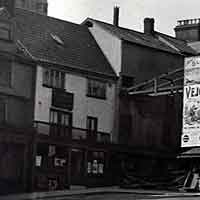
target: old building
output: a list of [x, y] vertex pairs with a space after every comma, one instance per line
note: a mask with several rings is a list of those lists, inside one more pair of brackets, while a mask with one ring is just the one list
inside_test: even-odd
[[15, 2], [15, 6], [18, 8], [20, 8], [28, 10], [39, 13], [40, 14], [47, 15], [48, 13], [48, 1], [46, 0], [16, 0]]
[[200, 27], [199, 29], [200, 20], [198, 19], [187, 19], [185, 20], [179, 20], [176, 27], [175, 28], [176, 38], [179, 39], [187, 41], [188, 45], [191, 46], [199, 55], [200, 49]]
[[10, 15], [5, 9], [1, 9], [0, 26], [0, 43], [1, 49], [0, 58], [1, 67], [0, 88], [1, 92], [0, 99], [0, 105], [1, 109], [0, 114], [1, 118], [0, 123], [1, 130], [0, 139], [0, 150], [1, 156], [0, 161], [1, 165], [0, 167], [1, 171], [0, 176], [1, 193], [8, 192], [14, 192], [15, 190], [22, 191], [26, 188], [25, 181], [27, 177], [25, 171], [27, 167], [29, 155], [28, 156], [30, 141], [33, 135], [32, 123], [34, 118], [34, 87], [35, 73], [34, 62], [25, 56], [23, 50], [18, 46], [18, 42], [15, 36], [16, 30], [16, 24], [10, 19]]
[[[179, 144], [179, 132], [180, 126], [171, 126], [171, 120], [177, 120], [173, 112], [180, 113], [180, 109], [175, 106], [180, 105], [180, 101], [173, 97], [172, 89], [181, 89], [170, 86], [177, 83], [182, 84], [182, 79], [174, 79], [173, 74], [182, 71], [185, 56], [195, 55], [196, 52], [183, 41], [158, 32], [154, 30], [154, 20], [146, 18], [144, 22], [144, 33], [138, 32], [120, 27], [118, 21], [119, 10], [115, 7], [114, 25], [92, 19], [87, 19], [80, 25], [46, 16], [47, 10], [47, 1], [15, 1], [1, 1], [0, 18], [1, 22], [0, 33], [2, 49], [1, 56], [2, 67], [1, 80], [2, 88], [0, 104], [2, 126], [5, 133], [1, 134], [1, 153], [9, 156], [2, 157], [2, 161], [0, 178], [2, 183], [2, 187], [11, 188], [18, 191], [31, 190], [37, 191], [63, 189], [68, 188], [72, 185], [79, 185], [92, 186], [118, 183], [122, 175], [122, 168], [129, 162], [135, 172], [141, 175], [155, 173], [162, 174], [161, 160], [167, 162], [166, 158], [174, 158]], [[171, 87], [167, 90], [163, 87], [164, 81]], [[36, 2], [44, 5], [36, 7]], [[18, 188], [18, 182], [22, 183], [22, 187]], [[148, 164], [149, 170], [145, 169]]]
[[[196, 53], [192, 48], [188, 46], [186, 42], [156, 31], [154, 28], [154, 19], [148, 18], [144, 19], [144, 33], [139, 32], [121, 27], [120, 27], [118, 22], [119, 16], [118, 17], [119, 12], [118, 8], [114, 8], [114, 25], [110, 24], [100, 21], [92, 19], [87, 19], [83, 24], [87, 25], [90, 31], [93, 35], [103, 52], [106, 57], [117, 74], [120, 78], [120, 88], [128, 88], [151, 79], [165, 73], [181, 68], [183, 69], [184, 61], [184, 56], [195, 55]], [[123, 113], [124, 109], [123, 108], [119, 114], [124, 115], [121, 119], [126, 121], [131, 120], [129, 114]], [[127, 136], [126, 142], [131, 142], [128, 133], [118, 133], [122, 137]]]
[[40, 14], [47, 15], [48, 11], [48, 1], [46, 0], [1, 0], [0, 2], [0, 6], [4, 6], [6, 5], [11, 12], [13, 11], [13, 7], [20, 8], [28, 10], [39, 13]]
[[[0, 33], [2, 49], [2, 78], [1, 119], [2, 123], [6, 121], [6, 129], [10, 123], [12, 129], [8, 129], [9, 133], [1, 134], [2, 140], [2, 154], [8, 151], [8, 157], [2, 157], [1, 173], [0, 177], [2, 188], [10, 188], [11, 192], [29, 190], [51, 190], [68, 188], [72, 185], [95, 185], [110, 184], [108, 179], [112, 175], [108, 173], [109, 167], [109, 150], [108, 145], [115, 140], [115, 112], [116, 86], [117, 76], [89, 31], [88, 27], [53, 18], [23, 9], [15, 8], [11, 3], [5, 4], [0, 13], [1, 25]], [[14, 156], [18, 152], [13, 150], [15, 144], [22, 143], [19, 147], [20, 157]], [[17, 131], [17, 125], [22, 129], [19, 135]], [[18, 189], [18, 183], [23, 186]], [[17, 141], [13, 142], [15, 137]]]
[[[188, 88], [199, 88], [199, 64], [200, 42], [200, 31], [199, 24], [200, 26], [200, 21], [197, 17], [197, 19], [191, 19], [179, 20], [175, 29], [176, 37], [183, 40], [187, 41], [188, 45], [194, 49], [197, 53], [197, 55], [192, 57], [188, 57], [185, 61], [184, 80], [184, 89], [183, 108], [183, 116], [182, 114], [183, 124], [181, 142], [181, 152], [178, 157], [180, 158], [178, 162], [183, 162], [187, 163], [184, 168], [187, 170], [187, 177], [185, 178], [184, 187], [185, 190], [195, 190], [199, 191], [198, 184], [198, 180], [200, 175], [199, 172], [199, 161], [200, 153], [199, 144], [198, 115], [199, 105], [194, 103], [199, 102], [199, 96], [197, 95], [187, 96], [186, 92]], [[195, 108], [193, 113], [191, 112], [193, 108]], [[187, 112], [187, 108], [189, 112]]]
[[[175, 159], [180, 146], [182, 116], [182, 94], [175, 95], [170, 92], [177, 88], [181, 89], [183, 86], [183, 76], [184, 58], [188, 56], [196, 55], [196, 51], [189, 46], [186, 41], [159, 32], [154, 29], [154, 19], [150, 18], [144, 19], [144, 32], [139, 32], [125, 28], [119, 26], [119, 8], [115, 7], [114, 12], [113, 25], [94, 19], [88, 18], [83, 22], [89, 29], [111, 65], [119, 77], [118, 87], [121, 92], [118, 101], [118, 122], [119, 128], [118, 137], [120, 143], [127, 144], [131, 146], [140, 152], [134, 159], [135, 166], [141, 175], [155, 173], [159, 174], [159, 170], [166, 164], [162, 164], [161, 160], [168, 162], [171, 158]], [[150, 170], [145, 169], [147, 164]], [[128, 91], [128, 95], [123, 95], [127, 93]]]

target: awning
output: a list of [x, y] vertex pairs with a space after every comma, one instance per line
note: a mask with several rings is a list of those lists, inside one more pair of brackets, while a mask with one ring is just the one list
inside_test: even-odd
[[178, 155], [177, 158], [200, 158], [200, 147], [195, 147], [197, 148], [193, 148], [189, 150], [183, 152]]

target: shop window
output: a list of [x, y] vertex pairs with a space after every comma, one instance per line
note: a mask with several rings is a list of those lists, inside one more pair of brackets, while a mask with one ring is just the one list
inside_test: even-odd
[[65, 88], [65, 73], [60, 71], [49, 69], [45, 69], [44, 67], [43, 72], [43, 85], [49, 87], [63, 89]]
[[106, 83], [98, 80], [88, 79], [88, 87], [87, 96], [92, 97], [104, 99], [106, 99]]
[[96, 151], [90, 151], [89, 153], [88, 151], [88, 156], [87, 171], [88, 175], [103, 175], [105, 172], [105, 154], [104, 152]]
[[53, 145], [43, 144], [39, 144], [37, 148], [37, 155], [35, 161], [35, 165], [36, 167], [40, 167], [46, 169], [59, 168], [63, 168], [65, 167], [67, 163], [66, 158], [67, 157], [66, 150], [64, 147], [61, 147]]
[[37, 146], [37, 151], [35, 159], [36, 175], [35, 183], [36, 187], [36, 189], [41, 190], [58, 190], [64, 189], [66, 181], [66, 168], [68, 160], [67, 152], [69, 151], [63, 146], [51, 144], [43, 143], [38, 143]]

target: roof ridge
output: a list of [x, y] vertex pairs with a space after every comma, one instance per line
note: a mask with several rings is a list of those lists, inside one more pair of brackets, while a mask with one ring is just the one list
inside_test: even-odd
[[[91, 20], [92, 20], [102, 23], [112, 26], [118, 28], [130, 31], [141, 34], [147, 36], [149, 35], [147, 35], [143, 32], [134, 30], [129, 28], [118, 26], [116, 26], [110, 23], [106, 22], [91, 18], [87, 18], [84, 22], [88, 20], [88, 19]], [[186, 44], [187, 44], [187, 41], [185, 40], [177, 39], [176, 37], [163, 33], [158, 31], [154, 31], [155, 33], [160, 34], [161, 34], [170, 38], [174, 39], [178, 41], [183, 42]]]
[[85, 19], [83, 23], [88, 20], [91, 20], [102, 23], [112, 26], [116, 28], [125, 29], [125, 30], [135, 32], [143, 35], [147, 35], [146, 34], [140, 31], [138, 31], [124, 27], [120, 26], [116, 26], [110, 23], [106, 22], [91, 18], [87, 18], [86, 21]]
[[[156, 31], [154, 35], [149, 35], [142, 32], [127, 28], [118, 26], [115, 26], [106, 22], [104, 22], [90, 18], [86, 18], [88, 19], [84, 21], [85, 24], [85, 21], [90, 20], [99, 24], [99, 26], [103, 26], [114, 34], [121, 39], [122, 39], [139, 44], [138, 43], [135, 39], [138, 38], [143, 41], [139, 41], [140, 46], [141, 45], [144, 45], [149, 47], [158, 49], [166, 51], [173, 53], [177, 53], [180, 54], [180, 52], [183, 53], [193, 54], [196, 53], [192, 51], [195, 51], [189, 46], [188, 45], [186, 41], [180, 40], [172, 36]], [[180, 50], [179, 52], [162, 41], [158, 40], [157, 36], [159, 36], [165, 38], [169, 43], [173, 43], [171, 44], [176, 47], [176, 49]], [[148, 44], [146, 43], [147, 41], [148, 43]]]

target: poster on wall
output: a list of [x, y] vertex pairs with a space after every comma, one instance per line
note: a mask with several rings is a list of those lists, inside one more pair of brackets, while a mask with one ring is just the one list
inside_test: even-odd
[[200, 146], [200, 56], [195, 56], [197, 57], [190, 57], [185, 59], [184, 72], [184, 85], [183, 106], [183, 126], [181, 142], [181, 146], [184, 147], [189, 147]]

